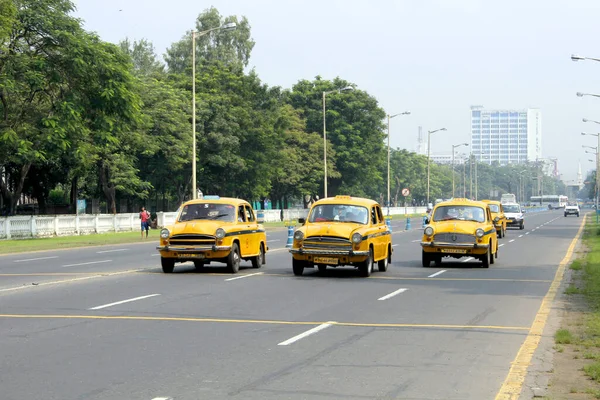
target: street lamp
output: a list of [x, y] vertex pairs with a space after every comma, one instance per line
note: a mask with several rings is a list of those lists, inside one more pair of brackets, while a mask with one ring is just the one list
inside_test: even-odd
[[576, 54], [572, 54], [571, 56], [571, 60], [577, 62], [577, 61], [588, 60], [599, 61], [600, 63], [600, 59], [596, 58], [581, 56]]
[[387, 148], [388, 146], [387, 153], [387, 203], [388, 203], [387, 207], [387, 211], [388, 217], [390, 214], [390, 152], [390, 120], [396, 116], [405, 115], [411, 115], [410, 111], [406, 111], [404, 112], [392, 115], [387, 114], [388, 122], [388, 127]]
[[600, 95], [597, 94], [589, 93], [578, 92], [575, 94], [579, 97], [587, 96], [600, 97]]
[[595, 150], [596, 151], [591, 151], [585, 150], [585, 152], [591, 154], [595, 154], [596, 158], [596, 176], [595, 191], [596, 213], [596, 223], [600, 222], [599, 221], [598, 210], [598, 206], [600, 194], [599, 191], [600, 187], [598, 167], [600, 164], [600, 159], [597, 147], [588, 146], [584, 146], [582, 147], [587, 147]]
[[197, 164], [196, 155], [196, 97], [195, 82], [196, 64], [195, 60], [196, 46], [196, 38], [218, 30], [228, 31], [236, 29], [237, 25], [235, 22], [230, 22], [218, 27], [199, 32], [192, 30], [192, 199], [197, 199], [197, 195], [198, 195], [196, 187], [197, 183], [196, 172], [196, 162]]
[[584, 118], [582, 118], [582, 121], [585, 122], [593, 122], [597, 124], [600, 124], [600, 122], [599, 121], [591, 120]]
[[353, 86], [348, 86], [343, 88], [330, 91], [325, 91], [322, 93], [323, 113], [323, 128], [324, 150], [324, 198], [328, 198], [327, 175], [327, 149], [326, 126], [326, 95], [337, 92], [339, 93], [343, 91], [354, 90]]
[[441, 128], [436, 130], [430, 131], [428, 131], [428, 140], [427, 161], [427, 203], [429, 206], [430, 194], [430, 138], [431, 134], [440, 131], [445, 131], [448, 129], [444, 128]]
[[454, 199], [455, 193], [455, 172], [454, 168], [455, 152], [455, 148], [457, 148], [463, 146], [469, 146], [469, 144], [467, 143], [462, 143], [460, 144], [452, 145], [452, 196]]

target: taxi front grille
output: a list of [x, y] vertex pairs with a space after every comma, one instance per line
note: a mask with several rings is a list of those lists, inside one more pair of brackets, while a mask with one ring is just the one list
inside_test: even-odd
[[169, 245], [186, 245], [190, 246], [201, 245], [212, 245], [216, 244], [216, 239], [213, 235], [191, 234], [181, 234], [172, 236], [169, 240]]
[[475, 243], [476, 241], [474, 235], [455, 233], [441, 233], [439, 234], [435, 234], [433, 241], [435, 242], [458, 243]]
[[304, 241], [304, 248], [323, 249], [350, 250], [352, 249], [352, 244], [349, 239], [339, 237], [331, 236], [309, 236]]

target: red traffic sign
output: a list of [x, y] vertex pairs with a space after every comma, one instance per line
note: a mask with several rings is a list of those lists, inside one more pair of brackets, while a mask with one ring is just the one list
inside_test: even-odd
[[402, 194], [404, 197], [409, 196], [410, 192], [411, 191], [407, 188], [403, 188], [405, 189], [402, 189]]

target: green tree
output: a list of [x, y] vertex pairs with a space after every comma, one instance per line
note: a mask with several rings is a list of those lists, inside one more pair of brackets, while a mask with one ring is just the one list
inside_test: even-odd
[[[335, 90], [350, 86], [350, 82], [337, 78], [332, 81], [323, 80], [318, 76], [314, 81], [303, 80], [294, 85], [288, 97], [289, 104], [301, 111], [301, 116], [307, 120], [307, 132], [322, 132], [323, 128], [322, 101], [323, 91], [335, 91], [326, 97], [326, 113], [327, 137], [335, 154], [335, 158], [328, 156], [328, 174], [331, 178], [328, 183], [330, 196], [340, 193], [347, 193], [357, 196], [379, 197], [383, 183], [382, 170], [387, 159], [383, 141], [385, 137], [383, 120], [386, 114], [379, 106], [375, 98], [360, 89], [336, 94]], [[338, 178], [330, 175], [329, 164], [339, 172]]]
[[159, 74], [164, 72], [164, 66], [158, 59], [155, 52], [153, 44], [149, 41], [145, 39], [131, 42], [127, 37], [126, 39], [120, 42], [119, 46], [131, 59], [135, 73], [141, 76], [147, 76], [155, 74]]
[[[244, 67], [248, 65], [251, 52], [255, 44], [251, 37], [251, 28], [246, 16], [239, 19], [235, 16], [222, 17], [216, 8], [212, 7], [203, 12], [197, 17], [195, 29], [197, 33], [214, 29], [214, 31], [196, 38], [196, 62], [198, 67], [207, 62], [220, 62], [224, 64], [236, 64]], [[181, 40], [172, 44], [167, 50], [165, 58], [169, 71], [175, 73], [189, 72], [192, 64], [192, 34], [188, 31]], [[237, 27], [233, 30], [223, 30], [215, 29], [227, 23], [235, 23]]]

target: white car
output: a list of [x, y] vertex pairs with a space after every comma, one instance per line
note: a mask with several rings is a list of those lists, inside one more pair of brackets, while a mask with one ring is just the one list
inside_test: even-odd
[[578, 204], [576, 203], [569, 203], [565, 206], [564, 211], [564, 217], [566, 217], [569, 215], [576, 215], [578, 218], [580, 214], [580, 209]]
[[506, 203], [502, 205], [503, 207], [507, 222], [507, 227], [517, 227], [521, 230], [525, 229], [524, 228], [524, 220], [523, 215], [525, 212], [518, 203]]

